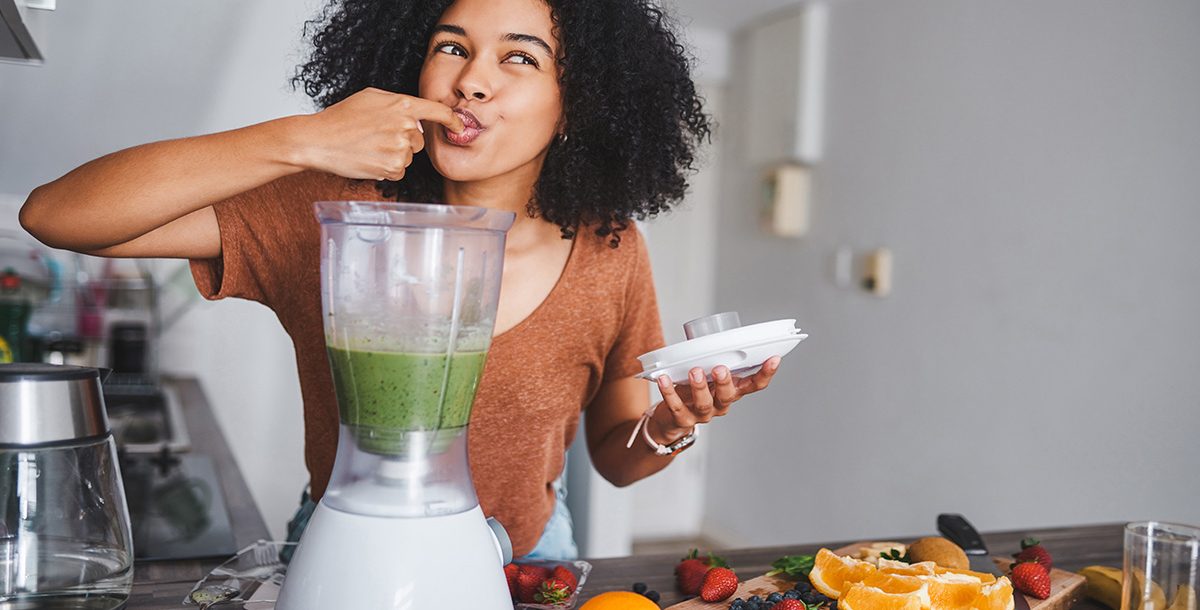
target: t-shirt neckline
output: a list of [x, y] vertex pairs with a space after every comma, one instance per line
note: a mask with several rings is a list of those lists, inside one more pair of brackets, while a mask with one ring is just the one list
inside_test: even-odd
[[544, 299], [537, 306], [534, 310], [512, 327], [492, 337], [492, 344], [516, 334], [530, 324], [533, 319], [537, 317], [552, 304], [552, 302], [562, 290], [567, 277], [575, 265], [581, 248], [580, 241], [580, 234], [578, 230], [572, 240], [571, 250], [556, 282]]

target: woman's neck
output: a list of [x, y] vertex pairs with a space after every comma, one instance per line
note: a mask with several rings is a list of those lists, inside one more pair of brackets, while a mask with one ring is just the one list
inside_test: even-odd
[[540, 217], [529, 217], [528, 206], [534, 191], [534, 181], [524, 177], [504, 176], [484, 181], [462, 182], [446, 181], [444, 187], [445, 201], [452, 205], [466, 205], [514, 212], [516, 218], [507, 236], [507, 249], [510, 254], [536, 248], [552, 239], [561, 239], [560, 228]]

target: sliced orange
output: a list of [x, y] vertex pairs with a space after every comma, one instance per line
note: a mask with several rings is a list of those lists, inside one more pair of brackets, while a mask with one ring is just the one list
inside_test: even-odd
[[952, 574], [947, 573], [941, 575], [921, 578], [927, 587], [931, 610], [967, 610], [976, 599], [980, 597], [982, 590], [982, 584], [979, 579], [971, 576]]
[[812, 585], [823, 594], [829, 597], [837, 599], [853, 584], [858, 583], [876, 571], [876, 567], [867, 562], [849, 557], [840, 557], [827, 549], [823, 548], [815, 555], [814, 564], [809, 576]]
[[894, 562], [888, 561], [885, 565], [884, 560], [880, 561], [880, 571], [887, 573], [908, 576], [922, 576], [926, 575], [933, 576], [936, 572], [937, 566], [932, 562], [922, 562], [910, 565], [899, 562]]
[[961, 569], [939, 567], [935, 569], [935, 574], [943, 574], [947, 573], [952, 574], [956, 574], [970, 576], [977, 578], [984, 584], [996, 583], [996, 578], [994, 575], [987, 573]]
[[982, 588], [980, 596], [971, 604], [971, 610], [1014, 610], [1013, 589], [1007, 578], [1002, 578], [990, 584], [985, 584]]
[[890, 574], [883, 572], [877, 572], [867, 576], [861, 584], [871, 587], [877, 588], [886, 593], [899, 594], [904, 594], [913, 593], [921, 590], [924, 584], [920, 579], [914, 576], [910, 576]]
[[838, 600], [838, 608], [846, 610], [922, 610], [922, 605], [919, 597], [913, 594], [898, 594], [888, 593], [877, 588], [861, 584], [850, 586], [845, 595]]

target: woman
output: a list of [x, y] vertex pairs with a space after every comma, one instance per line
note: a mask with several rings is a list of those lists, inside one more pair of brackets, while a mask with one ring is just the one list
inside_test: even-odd
[[[580, 414], [585, 413], [588, 449], [603, 477], [623, 487], [670, 464], [649, 442], [625, 445], [649, 402], [636, 357], [663, 344], [645, 245], [630, 220], [662, 212], [683, 196], [695, 149], [710, 133], [685, 57], [659, 10], [645, 0], [462, 0], [451, 1], [341, 0], [308, 25], [315, 51], [294, 80], [324, 109], [217, 134], [142, 145], [94, 160], [33, 192], [21, 212], [22, 225], [46, 244], [106, 257], [188, 257], [199, 289], [210, 299], [232, 296], [256, 300], [272, 308], [295, 344], [305, 409], [306, 457], [314, 499], [324, 492], [336, 448], [338, 418], [320, 318], [318, 229], [310, 202], [335, 199], [395, 199], [497, 208], [519, 213], [508, 235], [495, 337], [472, 414], [468, 449], [481, 506], [507, 526], [517, 555], [566, 558], [575, 554], [558, 478]], [[720, 367], [711, 386], [697, 368], [683, 385], [661, 380], [662, 402], [646, 425], [654, 444], [669, 445], [727, 410], [742, 395], [765, 388], [779, 364], [774, 357], [752, 378], [736, 379]]]

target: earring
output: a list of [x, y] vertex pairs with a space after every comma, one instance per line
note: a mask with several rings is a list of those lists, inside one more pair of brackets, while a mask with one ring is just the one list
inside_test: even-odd
[[564, 132], [558, 134], [557, 138], [558, 144], [562, 144], [566, 143], [568, 139], [568, 135]]

